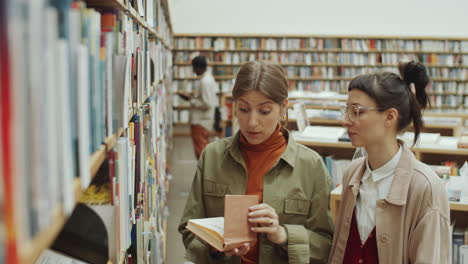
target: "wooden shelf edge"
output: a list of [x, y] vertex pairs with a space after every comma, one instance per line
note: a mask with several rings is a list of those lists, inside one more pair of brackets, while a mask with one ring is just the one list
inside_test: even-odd
[[157, 39], [159, 39], [166, 48], [166, 49], [170, 50], [174, 50], [173, 49], [161, 35], [160, 33], [155, 30], [152, 31], [154, 32], [152, 32]]
[[62, 209], [60, 208], [56, 208], [53, 213], [53, 220], [51, 225], [45, 229], [40, 232], [33, 240], [27, 242], [25, 246], [20, 250], [20, 263], [27, 264], [34, 263], [40, 255], [44, 249], [49, 247], [53, 243], [55, 239], [66, 222], [66, 218]]
[[173, 109], [176, 110], [190, 110], [193, 108], [190, 106], [173, 106]]
[[190, 136], [190, 133], [188, 132], [173, 132], [172, 136], [175, 137], [183, 137]]
[[160, 33], [156, 31], [156, 29], [150, 27], [147, 23], [139, 14], [134, 8], [130, 6], [128, 10], [132, 18], [138, 22], [138, 23], [149, 31], [149, 35], [154, 37], [160, 40], [167, 49], [172, 50], [172, 49], [161, 35]]
[[123, 134], [124, 130], [123, 128], [119, 128], [116, 134], [113, 135], [105, 139], [104, 143], [106, 147], [106, 151], [110, 151], [115, 145], [119, 137]]
[[119, 128], [117, 133], [113, 135], [108, 137], [104, 140], [104, 144], [101, 145], [97, 151], [95, 151], [91, 157], [91, 177], [94, 178], [97, 172], [101, 166], [105, 159], [108, 151], [109, 151], [113, 148], [116, 143], [118, 139], [122, 134], [124, 130], [123, 128]]
[[456, 112], [450, 113], [451, 112], [444, 113], [430, 112], [426, 112], [422, 115], [426, 116], [439, 117], [453, 117], [468, 118], [468, 113], [460, 113]]
[[91, 8], [98, 7], [102, 7], [107, 8], [109, 7], [118, 8], [125, 11], [126, 9], [126, 7], [123, 1], [124, 0], [108, 0], [104, 1], [100, 0], [84, 0], [84, 2], [88, 5], [86, 6]]
[[312, 101], [317, 100], [321, 101], [322, 100], [331, 101], [346, 102], [347, 100], [347, 98], [341, 98], [323, 97], [324, 98], [316, 97], [301, 97], [289, 96], [288, 99], [290, 100], [290, 104], [291, 106], [295, 104], [296, 103], [303, 101]]
[[75, 205], [79, 201], [81, 197], [83, 192], [82, 193], [81, 182], [79, 178], [76, 178], [73, 184], [73, 188], [75, 196]]
[[[457, 202], [453, 202], [449, 201], [450, 210], [453, 211], [457, 211], [468, 212], [468, 204], [465, 204]], [[335, 205], [337, 201], [339, 203], [341, 199], [341, 186], [339, 186], [332, 191], [330, 195], [330, 201], [334, 203]]]
[[468, 212], [468, 204], [464, 204], [456, 202], [449, 202], [451, 212], [452, 211], [459, 211]]
[[102, 164], [104, 161], [107, 153], [105, 145], [101, 145], [97, 151], [95, 151], [91, 157], [91, 178], [95, 178], [94, 177]]
[[[436, 124], [426, 123], [424, 128], [431, 129], [445, 129], [450, 130], [448, 129], [454, 130], [460, 128], [460, 124], [455, 125], [453, 124]], [[341, 125], [343, 120], [339, 119], [335, 119], [315, 118], [309, 118], [309, 122], [312, 123], [332, 124], [333, 125]], [[288, 122], [297, 122], [296, 118], [288, 118]], [[412, 128], [412, 125], [408, 126]]]
[[349, 142], [328, 142], [322, 141], [309, 141], [300, 139], [296, 139], [296, 142], [305, 146], [310, 147], [327, 147], [349, 149], [355, 149], [355, 147]]
[[331, 105], [329, 106], [323, 105], [325, 106], [315, 105], [307, 105], [306, 103], [305, 108], [308, 109], [315, 109], [332, 110], [340, 110], [340, 106], [335, 106]]
[[[417, 146], [409, 149], [414, 152], [416, 157], [420, 156], [422, 154], [430, 154], [451, 155], [468, 156], [468, 149], [464, 149], [456, 148], [458, 149], [436, 148], [424, 147]], [[295, 140], [299, 143], [304, 145], [308, 147], [319, 147], [340, 148], [345, 149], [354, 148], [350, 142], [334, 142], [320, 141], [308, 140], [305, 138], [299, 138]]]
[[459, 148], [455, 149], [444, 149], [421, 147], [414, 147], [413, 150], [422, 154], [434, 154], [449, 155], [468, 156], [468, 149], [463, 149]]
[[[342, 120], [334, 119], [325, 119], [313, 118], [309, 118], [309, 122], [313, 124], [316, 123], [326, 124], [335, 125], [340, 125], [342, 124]], [[290, 118], [292, 119], [288, 119], [288, 122], [294, 122], [298, 121], [294, 118]]]
[[188, 122], [174, 122], [173, 126], [174, 125], [175, 126], [190, 125], [190, 123]]

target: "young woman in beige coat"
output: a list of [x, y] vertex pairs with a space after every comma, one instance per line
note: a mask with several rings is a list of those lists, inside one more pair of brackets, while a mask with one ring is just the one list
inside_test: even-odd
[[386, 72], [360, 75], [351, 81], [348, 87], [349, 94], [346, 107], [343, 108], [344, 119], [343, 124], [347, 129], [353, 146], [365, 148], [367, 155], [352, 162], [343, 179], [343, 189], [342, 200], [337, 217], [335, 233], [329, 263], [382, 263], [386, 264], [405, 263], [449, 263], [450, 250], [449, 207], [443, 183], [429, 167], [416, 159], [410, 149], [397, 139], [397, 134], [412, 123], [415, 133], [414, 143], [416, 142], [422, 127], [421, 109], [425, 108], [429, 101], [426, 88], [430, 82], [423, 64], [413, 62], [400, 65], [400, 75]]

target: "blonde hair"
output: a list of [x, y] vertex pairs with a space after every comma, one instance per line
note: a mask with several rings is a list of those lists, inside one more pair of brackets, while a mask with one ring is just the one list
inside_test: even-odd
[[[288, 81], [285, 73], [282, 67], [277, 63], [269, 61], [262, 61], [260, 60], [248, 62], [242, 65], [236, 77], [232, 93], [233, 98], [236, 102], [241, 96], [250, 91], [257, 91], [263, 94], [274, 102], [278, 104], [282, 107], [284, 102], [288, 97]], [[287, 109], [281, 109], [285, 111], [282, 115], [282, 126], [287, 122]]]

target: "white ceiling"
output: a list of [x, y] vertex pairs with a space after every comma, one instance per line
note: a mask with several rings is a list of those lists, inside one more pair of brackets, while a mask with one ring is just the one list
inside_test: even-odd
[[468, 0], [394, 0], [390, 1], [376, 0], [215, 0], [169, 0], [169, 4], [173, 28], [175, 33], [222, 33], [285, 34], [382, 35], [439, 36], [468, 37]]

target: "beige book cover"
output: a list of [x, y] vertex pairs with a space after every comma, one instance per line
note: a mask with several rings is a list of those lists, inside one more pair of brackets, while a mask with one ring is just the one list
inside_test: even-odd
[[257, 238], [256, 234], [250, 230], [251, 225], [248, 221], [248, 217], [249, 207], [259, 203], [258, 196], [254, 195], [226, 195], [225, 198], [224, 217], [217, 217], [198, 219], [191, 219], [189, 220], [186, 228], [203, 240], [215, 248], [220, 251], [224, 251], [232, 249], [243, 243], [252, 243], [256, 242]]

